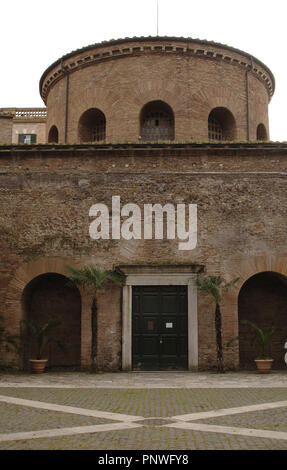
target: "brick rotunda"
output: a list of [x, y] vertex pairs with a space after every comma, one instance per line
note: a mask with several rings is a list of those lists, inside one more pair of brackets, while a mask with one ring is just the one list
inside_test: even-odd
[[[273, 324], [277, 327], [272, 354], [275, 369], [285, 368], [284, 347], [287, 337], [286, 289], [287, 275], [286, 211], [286, 166], [287, 144], [269, 142], [268, 105], [274, 92], [275, 82], [271, 71], [261, 62], [249, 54], [225, 45], [187, 38], [150, 37], [109, 41], [89, 46], [67, 54], [47, 68], [40, 80], [40, 93], [46, 107], [41, 108], [0, 108], [1, 215], [0, 312], [5, 333], [20, 336], [21, 347], [18, 352], [1, 346], [0, 365], [25, 368], [34, 350], [21, 325], [23, 319], [42, 324], [50, 320], [61, 321], [54, 337], [65, 343], [65, 352], [50, 344], [46, 351], [50, 368], [94, 368], [101, 370], [206, 370], [216, 367], [215, 306], [211, 297], [197, 290], [194, 281], [200, 275], [221, 276], [227, 281], [240, 277], [236, 287], [225, 295], [221, 306], [224, 362], [227, 369], [253, 368], [256, 353], [250, 341], [252, 332], [240, 321], [248, 319], [264, 328]], [[130, 226], [131, 238], [123, 237], [120, 230], [113, 237], [113, 201], [115, 197], [122, 207], [137, 207], [142, 217], [145, 205], [159, 204], [165, 222], [166, 207], [197, 207], [196, 244], [189, 250], [181, 250], [177, 239], [169, 237], [164, 229], [162, 237], [145, 237]], [[97, 314], [92, 323], [93, 289], [76, 286], [68, 281], [67, 266], [81, 267], [92, 266], [106, 270], [118, 270], [125, 276], [123, 285], [107, 284], [105, 290], [97, 292]], [[106, 205], [110, 224], [104, 238], [91, 238], [92, 208], [95, 204]], [[127, 221], [129, 213], [122, 211], [116, 223]], [[240, 340], [228, 346], [229, 341], [237, 335]]]

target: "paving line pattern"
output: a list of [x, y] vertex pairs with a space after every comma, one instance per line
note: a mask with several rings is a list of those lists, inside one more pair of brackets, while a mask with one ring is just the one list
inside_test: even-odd
[[214, 425], [209, 424], [189, 423], [184, 422], [182, 423], [177, 423], [166, 425], [166, 427], [170, 427], [187, 430], [225, 434], [240, 435], [244, 436], [253, 437], [272, 439], [287, 440], [287, 432], [273, 431], [234, 427]]
[[263, 411], [283, 407], [287, 407], [287, 401], [278, 401], [280, 402], [262, 403], [264, 404], [248, 405], [239, 407], [224, 409], [219, 409], [203, 412], [196, 412], [196, 413], [173, 416], [171, 419], [178, 421], [191, 421], [217, 417], [229, 415], [245, 413], [257, 411]]
[[[146, 425], [140, 422], [147, 421], [145, 417], [141, 416], [137, 416], [91, 409], [88, 409], [24, 399], [8, 396], [0, 395], [0, 402], [14, 405], [31, 407], [49, 411], [55, 411], [99, 418], [114, 420], [114, 423], [80, 426], [24, 432], [12, 433], [4, 433], [0, 434], [0, 442], [28, 439], [45, 438], [111, 431], [118, 431], [142, 428]], [[235, 427], [230, 426], [199, 423], [195, 423], [194, 421], [237, 414], [242, 414], [255, 411], [265, 411], [278, 408], [287, 407], [287, 401], [281, 401], [254, 405], [244, 406], [233, 408], [219, 409], [203, 412], [197, 412], [189, 414], [174, 416], [166, 418], [161, 418], [161, 427], [195, 431], [237, 435], [261, 438], [287, 440], [287, 432]], [[158, 421], [158, 418], [149, 418], [151, 424], [153, 419]], [[166, 421], [167, 424], [162, 424]]]
[[97, 418], [110, 419], [117, 421], [122, 421], [126, 422], [140, 420], [144, 418], [141, 416], [135, 416], [111, 412], [107, 412], [98, 410], [92, 410], [88, 409], [50, 403], [13, 397], [0, 395], [0, 402], [3, 402], [11, 404], [26, 406], [53, 411], [76, 414], [84, 416], [88, 416]]

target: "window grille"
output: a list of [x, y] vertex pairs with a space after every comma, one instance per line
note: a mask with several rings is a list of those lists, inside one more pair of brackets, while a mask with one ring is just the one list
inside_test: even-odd
[[99, 117], [93, 125], [92, 132], [92, 140], [93, 142], [97, 141], [104, 141], [105, 139], [105, 130], [106, 126], [105, 119]]
[[223, 140], [223, 130], [221, 125], [215, 118], [211, 117], [210, 116], [208, 123], [208, 134], [209, 140]]
[[84, 112], [79, 121], [79, 142], [95, 142], [104, 141], [106, 137], [106, 119], [104, 114], [99, 110], [95, 108], [92, 108]]
[[172, 113], [170, 110], [160, 109], [164, 107], [160, 105], [160, 104], [156, 106], [152, 105], [150, 110], [150, 108], [143, 112], [141, 123], [141, 137], [143, 141], [174, 140], [174, 121]]

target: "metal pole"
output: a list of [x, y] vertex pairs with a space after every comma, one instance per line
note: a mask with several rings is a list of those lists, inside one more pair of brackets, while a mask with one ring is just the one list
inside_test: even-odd
[[158, 35], [158, 25], [159, 21], [158, 23], [159, 17], [159, 4], [158, 0], [157, 1], [157, 37]]
[[249, 100], [249, 79], [248, 75], [249, 73], [247, 69], [246, 74], [246, 92], [247, 110], [247, 140], [250, 141], [250, 117]]
[[66, 81], [65, 100], [65, 114], [64, 133], [64, 142], [66, 145], [67, 141], [67, 133], [68, 115], [68, 106], [69, 88], [69, 73], [63, 69], [63, 60], [61, 60], [61, 69], [63, 73], [66, 77]]
[[69, 90], [69, 74], [67, 71], [66, 78], [66, 94], [65, 101], [66, 99], [65, 106], [65, 123], [64, 138], [64, 142], [66, 145], [67, 141], [67, 137], [68, 119], [68, 108]]

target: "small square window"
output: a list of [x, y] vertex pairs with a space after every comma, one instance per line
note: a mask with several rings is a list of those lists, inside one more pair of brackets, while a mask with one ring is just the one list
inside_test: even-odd
[[36, 143], [36, 138], [37, 138], [36, 134], [19, 134], [18, 137], [18, 143], [21, 144], [32, 144]]

